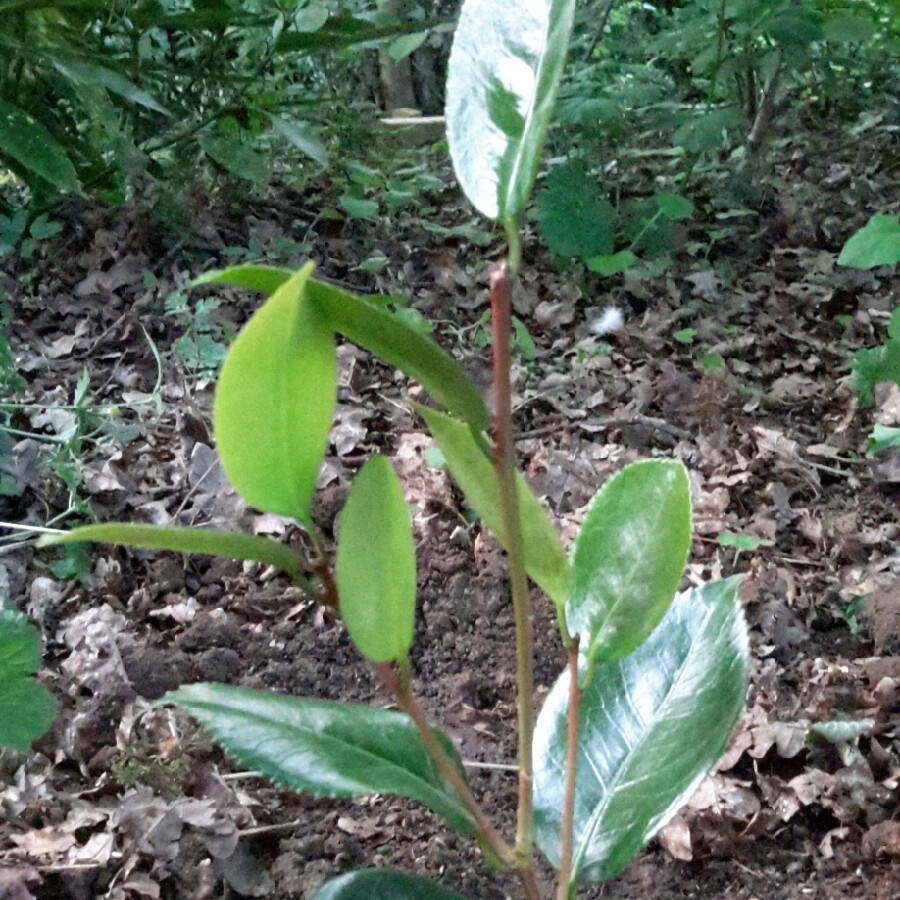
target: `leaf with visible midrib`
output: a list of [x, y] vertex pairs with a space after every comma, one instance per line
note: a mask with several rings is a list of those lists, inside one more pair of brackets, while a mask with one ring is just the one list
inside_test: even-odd
[[387, 460], [378, 455], [368, 460], [355, 478], [340, 518], [335, 567], [340, 613], [352, 641], [362, 655], [376, 663], [405, 660], [413, 639], [416, 587], [416, 563], [411, 520], [398, 479]]
[[683, 464], [674, 461], [646, 460], [625, 467], [605, 483], [592, 502], [577, 535], [572, 554], [571, 588], [564, 608], [569, 633], [581, 636], [581, 652], [589, 662], [618, 660], [630, 652], [656, 627], [676, 592], [689, 551], [691, 519], [689, 482]]
[[278, 288], [243, 328], [226, 357], [216, 390], [213, 420], [217, 447], [227, 478], [248, 503], [264, 511], [292, 517], [308, 527], [309, 506], [325, 449], [336, 396], [336, 357], [333, 333], [308, 295], [308, 280], [314, 266], [310, 263]]
[[[389, 710], [314, 700], [308, 700], [216, 684], [194, 684], [169, 693], [160, 703], [173, 703], [189, 712], [240, 762], [282, 786], [320, 796], [351, 797], [374, 792], [409, 797], [431, 808], [460, 833], [472, 833], [471, 819], [427, 757], [417, 732], [407, 715]], [[434, 732], [450, 756], [461, 766], [451, 742], [439, 732]]]
[[[580, 703], [575, 812], [575, 849], [572, 882], [611, 879], [687, 800], [725, 748], [745, 700], [749, 656], [747, 627], [736, 595], [740, 578], [729, 578], [678, 595], [649, 639], [623, 660], [598, 665]], [[568, 670], [551, 689], [537, 722], [534, 741], [535, 775], [535, 843], [554, 866], [559, 864], [567, 731]]]
[[536, 173], [540, 152], [551, 117], [554, 99], [564, 64], [575, 7], [575, 0], [467, 0], [462, 8], [448, 64], [446, 115], [448, 140], [454, 168], [462, 189], [477, 209], [490, 218], [508, 222], [525, 208]]

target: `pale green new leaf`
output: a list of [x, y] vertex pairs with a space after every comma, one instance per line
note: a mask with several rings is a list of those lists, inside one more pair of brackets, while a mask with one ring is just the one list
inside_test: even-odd
[[487, 217], [508, 222], [524, 209], [533, 184], [567, 50], [575, 6], [574, 0], [466, 0], [461, 12], [449, 60], [446, 93], [447, 135], [453, 164], [460, 185], [474, 206]]
[[[622, 661], [598, 664], [582, 699], [579, 718], [572, 883], [612, 878], [685, 803], [725, 749], [745, 700], [749, 654], [747, 629], [737, 597], [739, 578], [732, 578], [679, 594], [650, 638]], [[569, 671], [564, 672], [551, 690], [537, 720], [534, 742], [535, 774], [535, 842], [554, 867], [559, 865], [566, 745]]]
[[416, 585], [416, 564], [410, 512], [404, 500], [400, 484], [388, 461], [381, 456], [371, 457], [355, 477], [340, 519], [336, 557], [336, 581], [338, 589], [340, 613], [352, 641], [363, 656], [375, 663], [405, 660], [413, 638]]
[[309, 526], [309, 505], [324, 454], [336, 396], [336, 358], [333, 334], [308, 295], [308, 280], [313, 267], [310, 263], [281, 286], [251, 318], [234, 343], [224, 363], [216, 391], [214, 410], [214, 431], [222, 464], [229, 481], [250, 505], [269, 512], [296, 518], [303, 526]]
[[103, 523], [84, 526], [62, 535], [45, 535], [39, 539], [38, 546], [75, 543], [82, 541], [117, 544], [135, 548], [217, 556], [234, 559], [253, 560], [277, 567], [293, 578], [301, 575], [300, 557], [289, 548], [268, 538], [237, 533], [205, 530], [197, 528], [162, 527], [125, 523]]
[[[248, 768], [258, 772], [283, 787], [327, 797], [347, 797], [376, 793], [409, 797], [429, 807], [455, 829], [465, 834], [472, 833], [471, 819], [425, 753], [420, 737], [408, 716], [395, 711], [316, 700], [308, 700], [217, 684], [194, 684], [167, 694], [161, 702], [176, 704], [194, 716], [226, 750]], [[462, 766], [449, 740], [434, 732], [460, 770]]]
[[620, 659], [636, 648], [659, 622], [677, 590], [690, 546], [690, 491], [686, 471], [681, 463], [663, 460], [647, 460], [629, 465], [614, 476], [598, 491], [582, 523], [572, 554], [571, 589], [564, 608], [569, 633], [581, 636], [581, 650], [590, 663]]
[[[507, 538], [501, 514], [496, 476], [493, 464], [483, 451], [469, 426], [439, 412], [414, 404], [415, 409], [424, 419], [444, 456], [451, 473], [484, 523], [496, 536], [502, 546], [507, 547]], [[521, 476], [517, 473], [517, 493], [527, 574], [557, 606], [561, 606], [567, 596], [570, 575], [568, 559], [549, 517]]]

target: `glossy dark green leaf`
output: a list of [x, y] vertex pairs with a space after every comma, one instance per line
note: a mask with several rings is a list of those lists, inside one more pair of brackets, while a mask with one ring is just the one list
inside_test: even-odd
[[375, 663], [405, 660], [413, 638], [416, 586], [416, 564], [410, 512], [404, 500], [401, 485], [387, 460], [378, 455], [369, 459], [356, 476], [340, 518], [336, 557], [336, 579], [341, 617], [354, 644], [363, 656]]
[[629, 465], [610, 479], [597, 493], [583, 521], [573, 549], [571, 589], [564, 608], [569, 632], [580, 636], [582, 652], [590, 662], [621, 659], [641, 643], [659, 622], [677, 590], [690, 546], [690, 491], [686, 471], [681, 463], [664, 460], [648, 460]]
[[116, 544], [143, 549], [171, 551], [185, 553], [211, 555], [235, 559], [254, 560], [277, 567], [294, 578], [301, 574], [300, 557], [289, 548], [268, 538], [228, 532], [203, 530], [195, 528], [161, 527], [123, 523], [104, 523], [84, 526], [62, 535], [45, 535], [38, 542], [38, 546], [74, 543], [84, 541]]
[[399, 871], [387, 869], [363, 869], [346, 873], [328, 882], [314, 894], [312, 900], [465, 900], [462, 896], [429, 880]]
[[74, 167], [65, 150], [38, 121], [25, 111], [8, 103], [0, 101], [0, 153], [10, 158], [23, 168], [45, 180], [60, 191], [74, 192], [79, 189], [79, 181]]
[[[419, 735], [407, 715], [389, 710], [282, 696], [266, 691], [255, 691], [218, 684], [197, 684], [182, 687], [162, 699], [189, 711], [239, 762], [284, 787], [321, 796], [346, 797], [377, 793], [407, 796], [429, 807], [461, 833], [472, 833], [470, 817], [444, 782], [423, 749]], [[437, 732], [450, 756], [459, 761], [449, 741]]]
[[32, 741], [47, 730], [55, 719], [56, 703], [49, 691], [32, 677], [40, 663], [40, 634], [18, 611], [4, 607], [0, 602], [0, 747], [9, 747], [20, 753], [27, 751]]
[[446, 94], [447, 137], [458, 181], [474, 206], [490, 219], [509, 221], [525, 208], [536, 173], [540, 152], [551, 117], [553, 102], [564, 64], [575, 7], [574, 0], [469, 0], [463, 5], [449, 61]]
[[[452, 475], [479, 516], [505, 548], [507, 541], [502, 519], [494, 467], [467, 425], [439, 412], [416, 405], [416, 409], [422, 416], [437, 441]], [[567, 596], [569, 581], [569, 561], [549, 517], [521, 476], [517, 473], [518, 497], [527, 574], [557, 606], [561, 606]]]
[[364, 299], [324, 283], [311, 280], [309, 284], [309, 296], [319, 308], [332, 329], [365, 348], [422, 385], [429, 394], [448, 411], [479, 429], [488, 428], [488, 415], [480, 394], [458, 363], [429, 338], [396, 316]]
[[336, 358], [333, 334], [317, 306], [310, 301], [308, 289], [311, 263], [278, 288], [241, 331], [224, 363], [215, 395], [214, 430], [222, 465], [230, 482], [249, 504], [265, 511], [296, 518], [301, 524], [308, 525], [309, 505], [325, 450], [336, 396]]
[[[732, 578], [679, 594], [650, 638], [622, 661], [599, 664], [582, 698], [579, 719], [573, 882], [612, 878], [683, 805], [724, 750], [745, 700], [749, 654], [747, 629], [737, 596], [739, 578]], [[554, 866], [559, 864], [567, 722], [568, 670], [552, 687], [537, 721], [534, 743], [535, 771], [535, 842]]]

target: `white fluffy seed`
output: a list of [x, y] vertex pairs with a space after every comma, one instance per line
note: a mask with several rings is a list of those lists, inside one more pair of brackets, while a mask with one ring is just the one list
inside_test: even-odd
[[621, 310], [613, 305], [605, 309], [594, 321], [591, 326], [592, 332], [599, 336], [603, 336], [621, 329], [624, 323], [624, 316]]

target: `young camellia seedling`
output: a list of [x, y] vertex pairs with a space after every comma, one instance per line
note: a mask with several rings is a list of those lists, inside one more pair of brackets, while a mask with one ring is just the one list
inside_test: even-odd
[[[574, 0], [466, 0], [449, 62], [446, 129], [458, 181], [476, 209], [505, 228], [509, 257], [492, 274], [490, 293], [495, 407], [493, 417], [459, 365], [428, 338], [382, 306], [315, 280], [311, 263], [296, 272], [246, 265], [203, 276], [197, 283], [239, 285], [268, 295], [229, 350], [217, 387], [213, 425], [223, 469], [250, 505], [293, 518], [309, 535], [316, 557], [306, 562], [279, 543], [262, 538], [197, 530], [113, 524], [86, 526], [54, 541], [100, 540], [144, 547], [257, 559], [278, 566], [342, 617], [351, 639], [396, 699], [398, 711], [297, 698], [215, 684], [183, 686], [163, 699], [189, 712], [240, 762], [286, 787], [332, 798], [374, 793], [407, 796], [430, 807], [452, 828], [477, 840], [492, 862], [516, 872], [528, 900], [548, 896], [534, 869], [535, 846], [558, 871], [556, 898], [574, 897], [578, 883], [610, 878], [674, 815], [723, 751], [743, 704], [747, 681], [748, 641], [734, 578], [677, 593], [690, 546], [690, 492], [686, 471], [679, 462], [655, 459], [628, 466], [604, 484], [591, 504], [569, 556], [515, 465], [510, 398], [510, 304], [520, 260], [518, 224], [531, 192], [572, 26]], [[429, 427], [449, 470], [480, 517], [506, 550], [517, 640], [519, 791], [515, 840], [498, 833], [473, 794], [451, 741], [426, 721], [413, 692], [409, 650], [414, 636], [415, 558], [410, 516], [389, 461], [375, 456], [357, 473], [341, 519], [333, 561], [309, 514], [336, 398], [336, 339], [354, 341], [422, 385], [432, 402], [414, 407]], [[567, 662], [534, 722], [529, 578], [553, 600]], [[387, 897], [403, 900], [445, 900], [459, 896], [420, 877], [388, 870], [366, 869], [343, 874], [320, 889], [317, 900]]]

